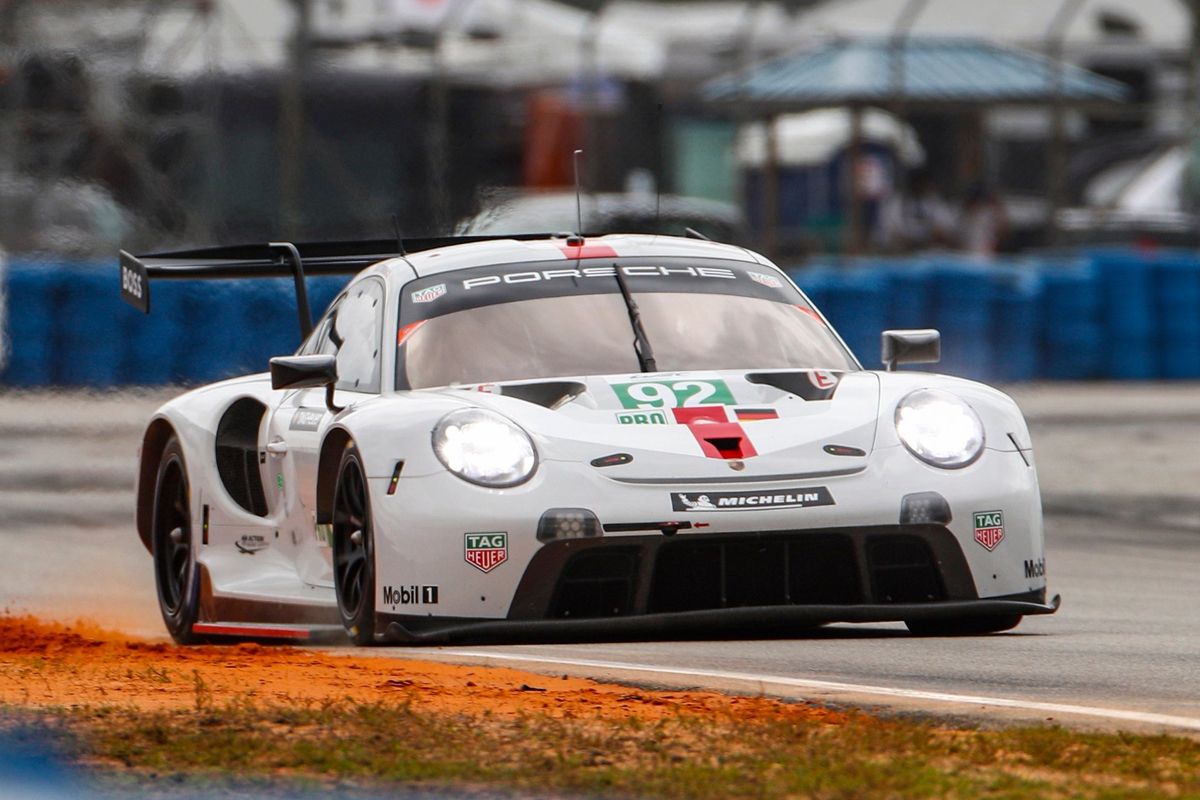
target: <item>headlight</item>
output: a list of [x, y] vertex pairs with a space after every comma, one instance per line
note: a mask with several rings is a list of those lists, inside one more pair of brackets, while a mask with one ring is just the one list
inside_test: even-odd
[[928, 389], [921, 389], [908, 393], [897, 406], [895, 417], [896, 430], [905, 447], [916, 457], [933, 466], [949, 469], [964, 467], [974, 462], [982, 452], [985, 440], [983, 426], [978, 416], [966, 402], [947, 392]]
[[514, 423], [499, 414], [481, 409], [461, 409], [445, 415], [434, 428], [432, 444], [435, 454], [446, 468], [464, 480], [488, 487], [508, 487], [522, 483], [530, 478], [536, 469], [537, 458], [533, 443], [528, 434]]

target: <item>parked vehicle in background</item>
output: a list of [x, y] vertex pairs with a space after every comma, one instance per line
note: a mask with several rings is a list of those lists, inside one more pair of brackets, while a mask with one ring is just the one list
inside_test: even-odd
[[30, 177], [0, 177], [0, 247], [14, 253], [46, 253], [79, 257], [109, 255], [122, 243], [129, 240], [135, 226], [128, 212], [105, 190], [93, 184], [67, 179], [47, 183]]
[[[735, 205], [710, 199], [666, 194], [658, 196], [651, 191], [639, 192], [582, 194], [580, 199], [584, 232], [601, 233], [614, 232], [683, 235], [688, 227], [715, 241], [747, 243], [743, 216]], [[455, 231], [463, 235], [503, 235], [515, 233], [556, 233], [578, 228], [575, 192], [561, 191], [527, 193], [517, 190], [503, 190], [489, 196], [487, 208], [459, 223]]]

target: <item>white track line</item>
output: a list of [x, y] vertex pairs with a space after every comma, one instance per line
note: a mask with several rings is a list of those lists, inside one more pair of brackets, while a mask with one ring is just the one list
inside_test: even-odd
[[662, 667], [633, 663], [521, 655], [499, 654], [490, 652], [447, 650], [437, 650], [426, 653], [408, 651], [415, 657], [435, 653], [440, 656], [477, 662], [490, 660], [610, 670], [668, 677], [703, 678], [756, 684], [761, 688], [776, 686], [798, 689], [820, 690], [978, 706], [988, 706], [1041, 712], [1051, 714], [1067, 714], [1200, 731], [1200, 718], [1196, 718], [1138, 711], [985, 696], [979, 696], [827, 681], [822, 680], [721, 671]]

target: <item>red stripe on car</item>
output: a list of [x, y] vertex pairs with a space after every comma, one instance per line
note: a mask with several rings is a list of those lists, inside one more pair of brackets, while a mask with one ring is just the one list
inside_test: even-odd
[[603, 244], [585, 244], [575, 246], [567, 244], [563, 244], [559, 246], [565, 256], [569, 259], [613, 258], [617, 257], [616, 251], [610, 246]]
[[732, 460], [753, 457], [757, 452], [745, 431], [738, 422], [729, 422], [725, 406], [699, 406], [695, 407], [673, 409], [674, 415], [678, 423], [686, 425], [695, 438], [704, 455], [709, 458]]
[[193, 623], [192, 629], [194, 633], [203, 634], [237, 636], [253, 638], [310, 639], [310, 632], [306, 629], [283, 627], [259, 626], [235, 624], [203, 623]]

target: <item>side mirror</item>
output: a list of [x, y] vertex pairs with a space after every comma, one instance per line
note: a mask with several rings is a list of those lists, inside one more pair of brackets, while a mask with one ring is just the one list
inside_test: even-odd
[[306, 355], [302, 356], [281, 356], [270, 359], [271, 387], [276, 390], [287, 389], [312, 388], [333, 385], [338, 379], [336, 356], [331, 355]]
[[886, 330], [881, 333], [881, 360], [887, 371], [894, 371], [898, 364], [936, 363], [940, 361], [940, 332], [935, 329], [916, 329], [914, 330]]

